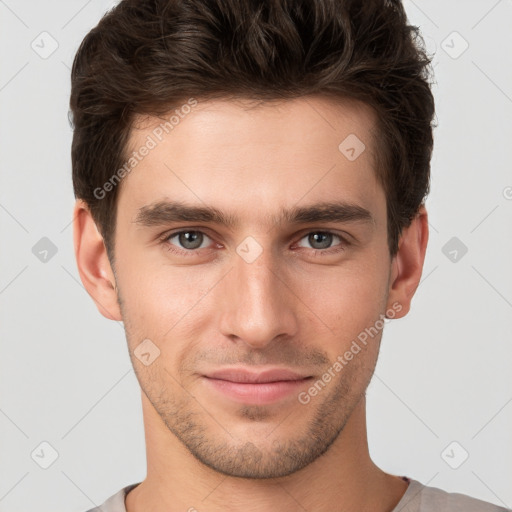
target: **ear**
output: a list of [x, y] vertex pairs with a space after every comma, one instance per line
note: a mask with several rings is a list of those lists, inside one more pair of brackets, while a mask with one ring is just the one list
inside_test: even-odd
[[394, 303], [399, 303], [402, 307], [393, 318], [400, 318], [405, 316], [409, 312], [412, 299], [415, 292], [419, 284], [422, 273], [429, 234], [428, 225], [428, 214], [423, 204], [419, 209], [410, 226], [402, 230], [402, 234], [400, 238], [398, 251], [392, 261], [389, 292], [387, 308], [390, 309]]
[[110, 265], [103, 239], [96, 226], [89, 209], [85, 202], [80, 199], [76, 201], [73, 213], [73, 232], [75, 256], [80, 277], [83, 284], [89, 294], [94, 301], [100, 313], [108, 319], [120, 321], [122, 318], [115, 288], [115, 276]]

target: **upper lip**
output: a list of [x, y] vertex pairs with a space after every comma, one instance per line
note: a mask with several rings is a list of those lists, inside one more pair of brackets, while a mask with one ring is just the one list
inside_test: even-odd
[[288, 369], [270, 369], [258, 371], [246, 369], [247, 368], [230, 368], [226, 369], [221, 369], [205, 374], [206, 377], [234, 382], [247, 383], [261, 383], [281, 381], [285, 381], [300, 380], [309, 377], [308, 375], [303, 375]]

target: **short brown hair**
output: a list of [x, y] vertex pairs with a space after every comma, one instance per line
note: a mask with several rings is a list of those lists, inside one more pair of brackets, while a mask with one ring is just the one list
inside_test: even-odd
[[203, 100], [222, 99], [286, 100], [312, 94], [360, 100], [374, 109], [378, 119], [376, 129], [376, 176], [387, 197], [388, 243], [391, 256], [396, 254], [402, 227], [408, 227], [429, 191], [431, 154], [433, 147], [434, 101], [429, 82], [431, 58], [426, 54], [418, 28], [409, 25], [401, 0], [122, 0], [86, 35], [75, 56], [71, 76], [70, 120], [74, 129], [71, 154], [74, 194], [86, 202], [101, 233], [110, 259], [114, 262], [114, 240], [118, 186], [100, 199], [95, 192], [127, 161], [127, 144], [134, 119], [139, 115], [162, 116], [191, 97]]

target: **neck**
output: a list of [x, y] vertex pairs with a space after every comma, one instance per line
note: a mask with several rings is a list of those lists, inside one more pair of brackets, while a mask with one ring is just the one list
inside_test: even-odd
[[366, 424], [366, 401], [363, 395], [339, 436], [326, 452], [312, 463], [289, 476], [273, 479], [249, 479], [233, 477], [221, 474], [206, 466], [193, 457], [184, 445], [169, 431], [143, 393], [142, 395], [147, 454], [147, 476], [144, 481], [130, 492], [126, 498], [127, 512], [159, 512], [190, 511], [227, 512], [243, 510], [249, 512], [276, 510], [291, 512], [299, 510], [332, 511], [334, 503], [338, 512], [353, 511], [391, 512], [406, 491], [407, 483], [398, 477], [387, 474], [378, 468], [369, 457]]

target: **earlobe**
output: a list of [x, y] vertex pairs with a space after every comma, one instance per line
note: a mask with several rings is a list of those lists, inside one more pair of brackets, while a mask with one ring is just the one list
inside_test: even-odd
[[409, 227], [403, 229], [397, 254], [393, 257], [387, 309], [392, 308], [394, 304], [400, 304], [401, 308], [394, 318], [400, 318], [405, 316], [409, 312], [412, 299], [417, 289], [421, 278], [426, 251], [429, 233], [428, 228], [428, 215], [424, 206], [422, 205]]
[[85, 201], [78, 199], [75, 204], [73, 215], [73, 232], [75, 256], [80, 277], [83, 284], [89, 294], [94, 301], [100, 313], [108, 319], [120, 321], [122, 318], [117, 298], [117, 291], [115, 287], [115, 277], [111, 267], [102, 237], [98, 230]]

